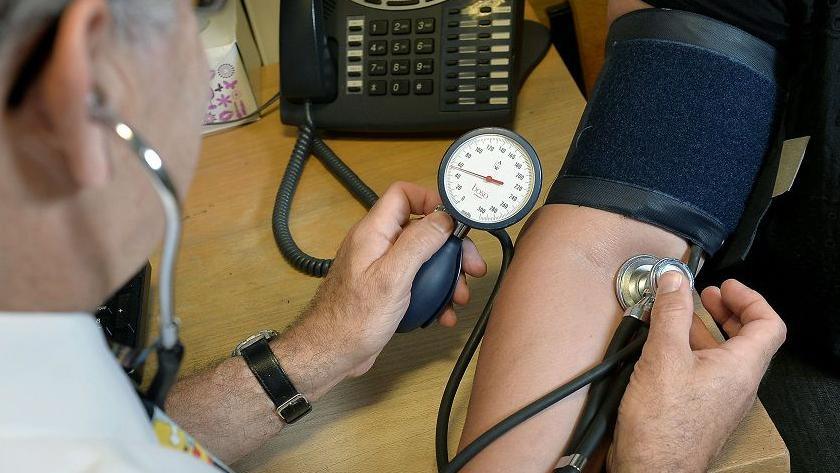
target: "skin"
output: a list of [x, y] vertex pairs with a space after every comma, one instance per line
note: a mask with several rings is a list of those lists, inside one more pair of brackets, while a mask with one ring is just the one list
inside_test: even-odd
[[[495, 304], [479, 356], [467, 417], [460, 443], [461, 449], [483, 432], [523, 406], [599, 362], [622, 313], [614, 292], [615, 272], [628, 257], [644, 253], [665, 257], [687, 258], [687, 243], [678, 237], [656, 227], [596, 209], [566, 205], [547, 205], [535, 213], [517, 243], [517, 252]], [[703, 471], [752, 403], [767, 364], [784, 338], [784, 325], [778, 316], [758, 295], [733, 281], [723, 285], [721, 297], [715, 288], [704, 293], [703, 303], [716, 318], [762, 320], [751, 327], [749, 342], [735, 342], [741, 349], [737, 355], [726, 345], [718, 348], [698, 318], [694, 317], [687, 287], [676, 302], [673, 296], [657, 300], [655, 310], [659, 317], [679, 317], [680, 324], [659, 323], [651, 328], [652, 347], [646, 347], [620, 407], [615, 447], [608, 466], [611, 471]], [[568, 462], [560, 460], [585, 400], [585, 388], [505, 435], [472, 460], [463, 471], [478, 472], [547, 472]], [[647, 5], [636, 0], [614, 0], [609, 3], [609, 20]], [[664, 342], [669, 335], [680, 341], [678, 349]]]
[[[0, 121], [0, 222], [14, 222], [15, 231], [0, 231], [0, 311], [90, 311], [134, 274], [158, 246], [163, 230], [163, 214], [148, 177], [127, 147], [91, 118], [89, 97], [97, 93], [111, 110], [130, 123], [159, 151], [181, 197], [186, 194], [198, 156], [201, 124], [205, 102], [206, 61], [199, 42], [191, 1], [178, 0], [172, 27], [148, 36], [139, 44], [120, 40], [105, 0], [73, 0], [61, 17], [53, 51], [43, 72], [30, 85], [23, 103], [14, 109], [5, 107]], [[313, 403], [343, 379], [365, 373], [394, 332], [408, 305], [411, 283], [418, 268], [442, 245], [454, 227], [450, 216], [432, 211], [441, 202], [436, 192], [408, 183], [396, 183], [349, 233], [339, 250], [333, 268], [298, 321], [270, 345], [297, 389]], [[243, 359], [235, 357], [200, 375], [179, 381], [166, 403], [168, 413], [222, 460], [232, 462], [259, 446], [285, 426]], [[453, 301], [463, 305], [470, 299], [465, 275], [482, 276], [487, 268], [470, 240], [464, 243], [463, 271]], [[36, 39], [34, 35], [1, 42], [2, 47], [21, 48], [18, 55], [4, 57], [12, 73], [1, 76], [14, 78]], [[440, 324], [453, 327], [457, 319], [451, 306], [440, 317]], [[12, 80], [0, 79], [0, 93], [6, 105]], [[428, 215], [425, 219], [408, 219], [412, 215]]]
[[[144, 37], [141, 45], [119, 39], [105, 0], [71, 0], [62, 15], [53, 49], [44, 70], [30, 82], [23, 104], [13, 109], [6, 106], [10, 88], [37, 37], [37, 28], [0, 40], [0, 59], [8, 72], [0, 76], [3, 112], [0, 116], [0, 219], [11, 230], [0, 233], [0, 311], [89, 311], [125, 282], [155, 250], [163, 233], [163, 214], [148, 179], [126, 147], [90, 118], [90, 96], [98, 93], [110, 109], [134, 125], [159, 151], [182, 197], [186, 194], [198, 155], [204, 98], [206, 67], [189, 1], [178, 0], [172, 27]], [[596, 210], [554, 205], [540, 210], [518, 245], [518, 254], [500, 295], [482, 352], [464, 439], [475, 435], [501, 415], [597, 360], [618, 314], [610, 288], [613, 270], [627, 257], [642, 251], [681, 257], [686, 243], [663, 231]], [[344, 379], [365, 373], [392, 335], [407, 306], [411, 282], [418, 267], [442, 245], [452, 228], [451, 218], [438, 212], [410, 221], [410, 214], [427, 215], [440, 200], [435, 193], [408, 183], [393, 184], [367, 216], [352, 229], [337, 253], [336, 264], [297, 323], [270, 344], [296, 387], [313, 402]], [[241, 359], [235, 358], [177, 384], [167, 403], [168, 413], [225, 461], [235, 461], [284, 428], [266, 395]], [[489, 466], [481, 471], [542, 471], [554, 462], [582, 399], [579, 395], [507, 436], [478, 460], [508, 456], [516, 467]], [[623, 403], [617, 439], [646, 435], [672, 436], [673, 418], [653, 424], [639, 413], [638, 403], [658, 402], [659, 377], [637, 375], [631, 384], [634, 401]], [[740, 306], [747, 296], [724, 288], [721, 297], [707, 296], [709, 305], [722, 304], [716, 315], [760, 344], [762, 339]], [[486, 269], [473, 244], [466, 242], [463, 268], [469, 276], [482, 276]], [[619, 468], [624, 455], [639, 454], [617, 442], [611, 462]], [[510, 393], [502, 402], [490, 392], [503, 378]], [[454, 302], [466, 303], [470, 294], [462, 277]], [[700, 377], [692, 389], [714, 395], [719, 386], [705, 385]], [[456, 315], [451, 307], [441, 316], [440, 323], [453, 326]], [[651, 369], [656, 374], [659, 357], [649, 354]], [[665, 453], [648, 448], [651, 462]], [[676, 378], [691, 371], [660, 371]], [[552, 277], [533, 278], [534, 270]], [[703, 427], [708, 419], [693, 419]]]
[[160, 152], [182, 197], [191, 179], [199, 149], [203, 91], [185, 84], [201, 84], [206, 77], [206, 65], [189, 2], [177, 1], [178, 27], [160, 33], [140, 46], [117, 40], [106, 0], [71, 1], [61, 19], [52, 54], [43, 72], [31, 83], [23, 104], [12, 110], [5, 106], [10, 86], [36, 39], [35, 28], [15, 41], [3, 38], [3, 60], [9, 71], [0, 81], [4, 109], [0, 121], [0, 221], [15, 223], [16, 231], [0, 232], [0, 298], [3, 310], [89, 310], [124, 282], [151, 254], [162, 237], [164, 220], [158, 199], [136, 159], [123, 144], [90, 118], [89, 99], [97, 90], [109, 108], [137, 127]]
[[[367, 215], [349, 233], [340, 247], [333, 266], [314, 298], [310, 306], [292, 327], [271, 343], [272, 349], [295, 386], [311, 401], [315, 401], [344, 379], [364, 374], [393, 335], [408, 306], [412, 281], [418, 269], [446, 240], [454, 228], [451, 218], [443, 212], [432, 213], [421, 220], [408, 220], [409, 215], [430, 213], [439, 202], [438, 196], [427, 189], [408, 183], [396, 183], [389, 188]], [[271, 403], [241, 358], [231, 358], [209, 372], [184, 380], [175, 387], [169, 399], [168, 410], [184, 429], [193, 433], [213, 452], [228, 460], [234, 460], [249, 452], [277, 433], [283, 426], [272, 409]], [[487, 269], [473, 244], [467, 240], [463, 263], [466, 273], [480, 277]], [[455, 301], [461, 305], [469, 301], [469, 293], [463, 278], [456, 290]], [[443, 325], [455, 325], [454, 311], [450, 307], [440, 320]]]
[[[720, 288], [710, 287], [702, 292], [702, 303], [730, 338], [721, 343], [699, 331], [691, 334], [693, 301], [688, 282], [678, 273], [669, 273], [663, 278], [651, 317], [649, 338], [637, 363], [621, 404], [613, 442], [608, 461], [610, 471], [622, 473], [660, 471], [705, 472], [709, 464], [755, 400], [757, 388], [772, 356], [785, 340], [786, 327], [761, 295], [734, 280], [727, 280]], [[668, 448], [655, 448], [655, 456], [642, 451], [639, 445], [664, 445]], [[696, 413], [708, 413], [701, 418]]]

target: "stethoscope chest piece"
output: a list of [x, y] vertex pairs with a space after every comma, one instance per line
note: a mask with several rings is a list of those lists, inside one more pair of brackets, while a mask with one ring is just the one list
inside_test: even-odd
[[631, 257], [621, 266], [616, 276], [615, 283], [616, 296], [623, 310], [638, 304], [646, 295], [655, 296], [659, 280], [667, 271], [680, 271], [689, 282], [690, 287], [694, 287], [694, 275], [687, 265], [681, 261], [673, 258], [659, 258], [652, 255], [642, 254]]
[[630, 257], [620, 268], [616, 276], [616, 295], [621, 306], [625, 310], [639, 302], [649, 288], [650, 275], [652, 267], [660, 260], [652, 255], [643, 254]]

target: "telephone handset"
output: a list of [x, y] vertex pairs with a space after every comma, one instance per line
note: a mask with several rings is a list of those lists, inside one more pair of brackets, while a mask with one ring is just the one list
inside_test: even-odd
[[522, 35], [527, 23], [523, 21], [524, 0], [288, 0], [281, 3], [280, 32], [282, 119], [285, 124], [301, 125], [307, 121], [307, 105], [311, 122], [319, 129], [356, 132], [440, 132], [511, 123], [518, 89], [530, 65], [521, 61]]

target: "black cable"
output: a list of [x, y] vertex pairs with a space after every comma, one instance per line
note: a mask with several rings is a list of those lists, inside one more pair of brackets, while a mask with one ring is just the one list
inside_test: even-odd
[[622, 398], [634, 369], [636, 359], [627, 360], [613, 378], [602, 404], [595, 417], [594, 417], [580, 443], [579, 449], [575, 452], [579, 454], [588, 460], [592, 456], [595, 451], [614, 420]]
[[272, 226], [275, 240], [282, 254], [293, 267], [308, 274], [320, 277], [325, 276], [332, 261], [328, 259], [321, 259], [312, 257], [301, 250], [294, 241], [289, 226], [289, 216], [291, 208], [291, 204], [306, 162], [309, 156], [314, 131], [308, 123], [300, 127], [297, 139], [276, 195], [275, 204], [272, 217]]
[[692, 271], [692, 273], [696, 276], [699, 270], [700, 261], [703, 255], [703, 251], [701, 247], [696, 244], [692, 244], [690, 248], [689, 258], [687, 264], [688, 268]]
[[502, 251], [502, 259], [497, 279], [481, 314], [478, 319], [455, 364], [445, 387], [442, 397], [437, 417], [435, 442], [437, 467], [439, 471], [444, 471], [449, 462], [448, 455], [448, 431], [451, 412], [456, 393], [463, 378], [484, 334], [491, 311], [494, 300], [514, 253], [514, 246], [508, 233], [503, 229], [488, 231], [499, 240]]
[[[503, 251], [503, 257], [498, 278], [485, 307], [463, 349], [446, 385], [439, 410], [436, 428], [436, 457], [439, 470], [450, 472], [458, 471], [473, 457], [506, 432], [584, 386], [605, 377], [623, 358], [639, 349], [644, 342], [644, 337], [640, 337], [599, 364], [570, 382], [558, 388], [513, 414], [480, 436], [455, 457], [452, 462], [448, 462], [448, 425], [455, 394], [485, 331], [494, 299], [513, 254], [513, 243], [505, 230], [490, 231], [499, 241]], [[338, 180], [361, 202], [369, 209], [379, 198], [323, 141], [316, 137], [314, 127], [308, 120], [299, 130], [298, 136], [276, 196], [272, 220], [272, 224], [275, 240], [284, 257], [297, 269], [307, 274], [319, 277], [326, 276], [333, 259], [316, 258], [306, 253], [295, 243], [289, 227], [289, 217], [292, 201], [307, 160], [311, 154], [315, 154]]]
[[177, 378], [177, 374], [184, 354], [184, 348], [180, 341], [169, 350], [158, 345], [157, 349], [158, 367], [152, 382], [148, 390], [147, 395], [148, 399], [165, 412], [165, 400], [171, 388], [174, 384]]
[[289, 223], [292, 201], [307, 160], [313, 152], [339, 181], [368, 209], [373, 206], [378, 197], [321, 139], [315, 136], [314, 126], [308, 121], [299, 128], [298, 136], [276, 196], [272, 219], [272, 226], [275, 240], [282, 254], [293, 267], [311, 276], [325, 277], [332, 263], [332, 259], [317, 258], [306, 253], [296, 244], [290, 230]]
[[[604, 437], [614, 419], [624, 393], [631, 377], [636, 359], [626, 362], [610, 380], [609, 389], [595, 416], [589, 424], [577, 450], [574, 452], [584, 459], [580, 464], [585, 465], [592, 456]], [[570, 465], [553, 469], [553, 473], [579, 472], [580, 470]]]
[[362, 181], [360, 177], [341, 160], [338, 156], [322, 139], [315, 137], [311, 146], [312, 152], [336, 178], [340, 182], [368, 209], [372, 207], [378, 199], [378, 195]]
[[615, 354], [607, 358], [599, 364], [565, 384], [555, 389], [501, 421], [481, 435], [456, 455], [443, 471], [447, 473], [454, 473], [460, 470], [474, 457], [493, 442], [512, 429], [588, 384], [601, 378], [607, 374], [620, 362], [639, 351], [647, 338], [645, 332]]
[[[589, 426], [599, 409], [610, 385], [610, 379], [608, 378], [592, 383], [590, 388], [584, 408], [572, 434], [566, 450], [565, 455], [569, 455], [575, 453], [579, 453], [579, 444]], [[639, 328], [644, 325], [640, 320], [634, 317], [624, 316], [620, 322], [613, 335], [605, 353], [605, 358], [612, 355], [625, 346], [636, 333]]]

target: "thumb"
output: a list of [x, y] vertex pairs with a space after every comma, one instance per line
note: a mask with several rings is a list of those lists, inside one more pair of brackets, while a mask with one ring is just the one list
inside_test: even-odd
[[409, 276], [409, 281], [413, 280], [414, 276], [423, 264], [427, 261], [437, 252], [452, 233], [454, 228], [453, 220], [446, 212], [436, 211], [421, 219], [412, 221], [399, 235], [390, 250], [386, 253], [384, 262], [394, 273]]
[[666, 271], [658, 282], [658, 286], [650, 322], [650, 330], [647, 343], [653, 350], [669, 350], [690, 351], [689, 336], [693, 318], [693, 301], [688, 283], [683, 274], [677, 271]]

